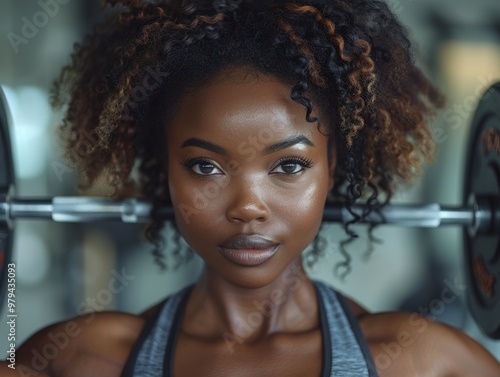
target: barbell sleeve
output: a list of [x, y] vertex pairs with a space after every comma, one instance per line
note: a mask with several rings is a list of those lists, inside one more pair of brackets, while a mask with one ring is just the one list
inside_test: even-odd
[[439, 204], [434, 203], [430, 204], [398, 204], [388, 205], [378, 210], [374, 210], [366, 217], [361, 216], [368, 207], [361, 205], [353, 205], [350, 210], [346, 207], [341, 205], [335, 205], [341, 207], [341, 218], [335, 218], [330, 215], [330, 207], [326, 206], [324, 218], [327, 221], [340, 221], [344, 223], [354, 220], [355, 215], [361, 217], [360, 222], [364, 223], [385, 224], [389, 224], [407, 227], [434, 228], [444, 225], [452, 225], [471, 226], [475, 221], [475, 212], [473, 208], [451, 207], [443, 207]]
[[[19, 199], [13, 198], [0, 204], [5, 209], [1, 212], [4, 218], [0, 218], [0, 222], [21, 219], [50, 219], [57, 222], [70, 222], [120, 221], [126, 223], [147, 223], [150, 219], [151, 202], [134, 198], [121, 200], [89, 197], [54, 197], [52, 198], [28, 199]], [[438, 204], [398, 204], [388, 205], [379, 210], [375, 210], [359, 221], [366, 223], [394, 224], [400, 226], [434, 228], [444, 225], [452, 225], [473, 226], [476, 216], [474, 208], [452, 207], [443, 207]], [[345, 205], [337, 203], [327, 203], [323, 217], [324, 221], [339, 222], [348, 222], [363, 214], [367, 207], [362, 205], [355, 205], [348, 209]], [[174, 219], [173, 207], [165, 207], [161, 214], [167, 219]]]
[[120, 221], [126, 223], [147, 223], [150, 219], [151, 204], [147, 202], [136, 199], [115, 200], [111, 199], [86, 197], [55, 197], [51, 199], [15, 199], [11, 200], [9, 214], [11, 220], [22, 219], [50, 219], [57, 222], [75, 223], [82, 222], [113, 221]]

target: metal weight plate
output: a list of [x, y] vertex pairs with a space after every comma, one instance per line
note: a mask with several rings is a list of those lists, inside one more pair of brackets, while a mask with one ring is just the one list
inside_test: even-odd
[[[474, 226], [464, 230], [464, 243], [466, 255], [465, 263], [468, 289], [468, 302], [469, 308], [475, 320], [484, 333], [493, 339], [500, 339], [500, 82], [491, 87], [482, 97], [474, 116], [469, 141], [464, 186], [463, 205], [474, 206], [476, 213]], [[487, 211], [483, 209], [489, 207], [493, 210]]]
[[5, 96], [3, 90], [0, 85], [0, 310], [2, 304], [6, 302], [8, 271], [8, 266], [11, 261], [14, 231], [13, 224], [8, 222], [7, 209], [4, 203], [8, 202], [9, 197], [12, 193], [15, 183], [15, 178], [12, 153], [9, 130], [10, 116]]

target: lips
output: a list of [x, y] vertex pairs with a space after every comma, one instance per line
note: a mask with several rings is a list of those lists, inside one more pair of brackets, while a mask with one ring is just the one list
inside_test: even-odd
[[237, 264], [245, 266], [253, 266], [261, 264], [267, 261], [275, 254], [280, 245], [275, 242], [258, 235], [240, 235], [230, 239], [221, 244], [219, 248], [221, 253], [227, 259]]

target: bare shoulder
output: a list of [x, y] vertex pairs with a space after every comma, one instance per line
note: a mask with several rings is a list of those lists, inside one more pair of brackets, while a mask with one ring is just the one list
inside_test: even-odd
[[9, 362], [0, 363], [0, 375], [5, 376], [36, 376], [40, 377], [69, 376], [73, 377], [95, 375], [95, 371], [100, 370], [103, 376], [119, 376], [133, 345], [137, 339], [146, 321], [143, 317], [119, 312], [101, 312], [99, 313], [91, 313], [51, 325], [39, 331], [31, 337], [16, 351], [15, 370], [8, 366]]
[[376, 367], [381, 377], [390, 376], [419, 376], [438, 377], [453, 376], [457, 377], [466, 376], [496, 377], [500, 376], [500, 364], [484, 347], [461, 331], [448, 325], [435, 322], [416, 313], [398, 312], [389, 312], [376, 314], [365, 313], [358, 320], [362, 331], [366, 338]]

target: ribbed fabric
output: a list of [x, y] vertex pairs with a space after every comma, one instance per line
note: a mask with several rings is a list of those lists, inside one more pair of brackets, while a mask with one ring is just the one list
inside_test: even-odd
[[[327, 328], [331, 339], [331, 348], [330, 353], [332, 368], [331, 372], [325, 376], [360, 377], [376, 377], [377, 373], [365, 340], [353, 315], [341, 296], [336, 293], [333, 289], [318, 281], [313, 281], [320, 293], [324, 305], [328, 324]], [[325, 330], [323, 327], [323, 335], [325, 335]]]
[[[318, 294], [319, 304], [320, 323], [322, 331], [323, 354], [322, 377], [378, 377], [365, 340], [354, 317], [344, 299], [331, 288], [319, 281], [312, 280]], [[193, 286], [191, 285], [178, 292], [165, 301], [161, 309], [145, 326], [129, 357], [122, 373], [122, 377], [173, 377], [173, 360], [178, 333], [188, 295]]]

